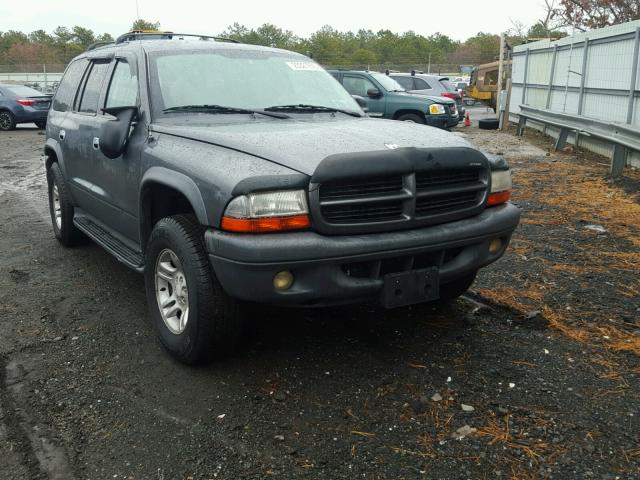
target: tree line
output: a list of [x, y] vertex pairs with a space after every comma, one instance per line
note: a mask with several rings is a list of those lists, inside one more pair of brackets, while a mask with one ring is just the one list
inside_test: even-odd
[[[235, 22], [219, 35], [251, 44], [271, 46], [296, 51], [310, 56], [323, 65], [337, 67], [445, 64], [466, 65], [475, 65], [495, 60], [499, 49], [499, 34], [480, 32], [464, 41], [456, 41], [441, 32], [426, 36], [412, 31], [397, 33], [385, 29], [377, 31], [361, 29], [357, 31], [340, 31], [326, 25], [306, 38], [300, 37], [289, 31], [267, 23], [255, 28], [250, 28]], [[640, 2], [636, 0], [545, 0], [544, 16], [529, 28], [516, 20], [507, 34], [508, 44], [515, 45], [534, 39], [565, 36], [568, 31], [577, 30], [581, 31], [621, 23], [640, 18]], [[0, 33], [0, 65], [39, 64], [65, 64], [93, 43], [114, 41], [110, 33], [98, 34], [87, 28], [79, 26], [69, 28], [61, 26], [50, 33], [43, 30], [38, 30], [28, 33], [12, 30]], [[131, 26], [131, 30], [155, 30], [161, 28], [159, 23], [138, 19]]]

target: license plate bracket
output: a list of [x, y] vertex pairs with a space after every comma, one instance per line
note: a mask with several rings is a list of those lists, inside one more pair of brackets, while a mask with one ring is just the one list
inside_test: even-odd
[[381, 301], [382, 305], [386, 308], [391, 308], [409, 305], [439, 299], [439, 274], [437, 266], [432, 268], [421, 269], [404, 272], [391, 273], [384, 276], [384, 284]]

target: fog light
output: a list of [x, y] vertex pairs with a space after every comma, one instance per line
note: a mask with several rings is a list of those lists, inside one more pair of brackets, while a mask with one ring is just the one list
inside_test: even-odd
[[501, 239], [497, 238], [491, 241], [489, 245], [489, 251], [491, 254], [495, 254], [499, 252], [502, 247], [502, 243]]
[[282, 271], [277, 273], [274, 277], [273, 282], [275, 289], [283, 291], [289, 289], [293, 283], [294, 279], [293, 274], [289, 271]]

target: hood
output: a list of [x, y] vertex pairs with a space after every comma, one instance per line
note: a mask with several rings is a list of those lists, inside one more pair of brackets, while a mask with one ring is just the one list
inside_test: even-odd
[[343, 153], [382, 151], [406, 147], [428, 148], [473, 147], [461, 137], [437, 128], [406, 122], [367, 118], [346, 118], [291, 120], [256, 119], [234, 123], [207, 122], [200, 116], [178, 117], [151, 125], [151, 130], [228, 148], [274, 162], [308, 175], [312, 175], [319, 163], [328, 156]]

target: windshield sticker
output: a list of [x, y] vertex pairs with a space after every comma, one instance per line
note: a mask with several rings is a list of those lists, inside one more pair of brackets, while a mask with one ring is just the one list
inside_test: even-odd
[[323, 69], [318, 64], [314, 62], [300, 61], [288, 61], [287, 64], [292, 70], [301, 71], [319, 71]]

